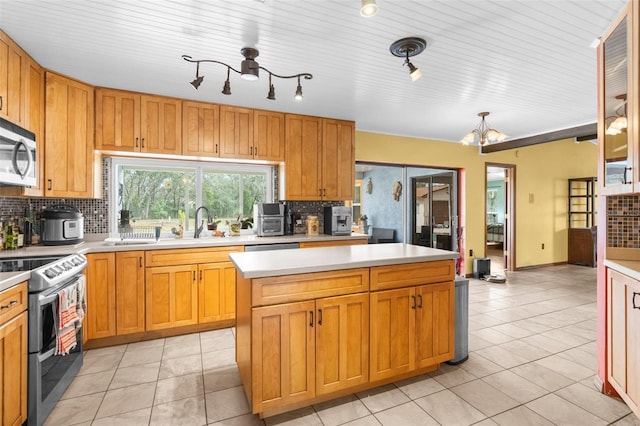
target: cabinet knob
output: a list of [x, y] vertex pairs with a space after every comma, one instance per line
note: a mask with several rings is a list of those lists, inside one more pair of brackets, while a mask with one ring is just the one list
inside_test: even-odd
[[634, 292], [632, 298], [632, 303], [633, 309], [640, 309], [640, 300], [637, 304], [636, 302], [636, 298], [637, 296], [640, 297], [640, 293], [636, 292]]

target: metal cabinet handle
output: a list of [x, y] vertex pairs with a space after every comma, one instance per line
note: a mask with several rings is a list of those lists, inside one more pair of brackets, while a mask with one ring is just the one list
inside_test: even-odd
[[322, 309], [318, 309], [318, 325], [322, 325]]
[[50, 192], [52, 189], [52, 179], [48, 179], [47, 181], [48, 183], [48, 188], [47, 188]]
[[640, 302], [638, 303], [636, 303], [636, 296], [640, 296], [640, 293], [636, 292], [634, 292], [632, 298], [632, 303], [633, 309], [640, 309]]
[[215, 144], [215, 153], [218, 153], [218, 144]]
[[631, 176], [632, 167], [626, 167], [623, 176], [623, 184], [628, 184], [632, 183], [628, 176]]
[[258, 147], [254, 147], [253, 149], [254, 149], [253, 155], [256, 156], [258, 155]]
[[0, 96], [0, 110], [4, 109], [3, 108], [3, 98], [4, 97]]
[[17, 304], [19, 302], [16, 300], [11, 300], [9, 304], [5, 305], [0, 305], [0, 309], [7, 309]]
[[144, 148], [145, 148], [145, 142], [144, 144], [145, 138], [142, 138], [141, 141], [141, 147]]
[[411, 309], [416, 309], [416, 296], [414, 295], [410, 296], [412, 297], [413, 303], [411, 307]]
[[139, 146], [139, 139], [137, 136], [135, 139], [135, 147], [138, 148]]
[[417, 307], [420, 308], [424, 307], [423, 306], [423, 301], [422, 296], [420, 293], [418, 296], [419, 303]]
[[202, 281], [203, 279], [203, 272], [201, 269], [199, 272], [199, 280]]
[[196, 279], [196, 271], [193, 271], [193, 280], [195, 283]]
[[251, 147], [250, 148], [250, 155], [253, 155], [253, 149], [255, 148]]
[[139, 259], [139, 267], [141, 268], [143, 267], [142, 262], [142, 256], [140, 256]]
[[313, 327], [314, 326], [314, 322], [313, 315], [314, 317], [314, 312], [312, 309], [310, 312], [309, 310], [310, 316], [310, 324], [309, 322], [310, 327]]

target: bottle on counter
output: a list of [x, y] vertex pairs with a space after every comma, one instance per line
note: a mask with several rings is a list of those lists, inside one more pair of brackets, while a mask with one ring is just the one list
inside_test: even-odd
[[318, 217], [316, 216], [309, 215], [307, 218], [307, 234], [312, 236], [319, 235], [319, 226]]

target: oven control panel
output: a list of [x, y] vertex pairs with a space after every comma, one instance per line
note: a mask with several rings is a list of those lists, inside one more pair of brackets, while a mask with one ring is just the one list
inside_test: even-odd
[[80, 254], [73, 254], [56, 260], [31, 271], [31, 276], [29, 282], [29, 292], [41, 291], [69, 280], [75, 276], [81, 274], [87, 265], [87, 261], [86, 257]]

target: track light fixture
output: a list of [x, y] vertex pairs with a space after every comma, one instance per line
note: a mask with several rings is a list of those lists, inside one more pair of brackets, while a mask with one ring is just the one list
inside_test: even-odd
[[361, 7], [360, 12], [361, 16], [366, 17], [371, 17], [377, 14], [378, 10], [375, 0], [362, 0], [361, 3]]
[[503, 142], [507, 137], [507, 135], [490, 127], [485, 118], [491, 113], [487, 112], [481, 112], [477, 114], [481, 119], [480, 123], [477, 128], [468, 133], [460, 142], [464, 145], [477, 144], [484, 146], [494, 142]]
[[410, 62], [409, 58], [417, 55], [423, 52], [427, 45], [427, 43], [424, 39], [417, 37], [409, 37], [398, 40], [391, 44], [390, 51], [392, 55], [405, 58], [403, 65], [408, 66], [412, 81], [418, 80], [422, 75], [421, 71]]
[[244, 79], [250, 81], [254, 81], [259, 79], [259, 73], [260, 69], [269, 74], [269, 90], [267, 99], [271, 100], [275, 100], [275, 88], [272, 82], [272, 77], [286, 79], [297, 78], [298, 82], [297, 88], [295, 94], [295, 99], [298, 100], [302, 99], [302, 94], [301, 77], [309, 80], [313, 78], [313, 75], [309, 73], [302, 73], [291, 75], [278, 75], [259, 65], [255, 58], [259, 55], [259, 51], [254, 48], [244, 47], [240, 52], [245, 58], [241, 63], [241, 69], [238, 70], [227, 64], [220, 61], [208, 59], [196, 60], [188, 55], [181, 55], [186, 62], [196, 63], [196, 79], [189, 83], [197, 90], [205, 77], [199, 74], [199, 67], [200, 63], [216, 63], [227, 67], [227, 78], [223, 87], [222, 93], [226, 95], [231, 95], [230, 82], [230, 72], [233, 71], [238, 74]]

